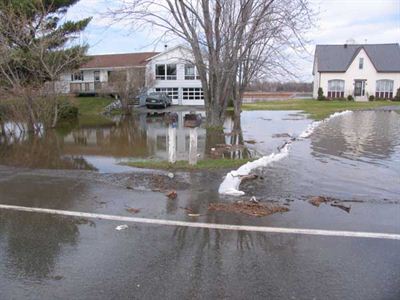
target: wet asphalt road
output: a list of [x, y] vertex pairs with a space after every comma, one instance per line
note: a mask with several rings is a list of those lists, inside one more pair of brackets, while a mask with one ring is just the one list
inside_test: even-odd
[[[0, 210], [0, 299], [400, 299], [400, 242], [375, 239], [271, 234], [148, 225], [129, 224], [129, 229], [122, 231], [115, 230], [119, 222]], [[162, 193], [132, 190], [86, 178], [76, 178], [50, 174], [40, 174], [33, 171], [19, 172], [3, 170], [0, 179], [0, 203], [132, 216], [125, 209], [131, 206], [142, 210], [134, 216], [143, 217], [196, 221], [188, 217], [182, 207], [203, 201], [195, 209], [203, 215], [197, 221], [231, 224], [355, 230], [400, 233], [399, 204], [353, 203], [352, 214], [327, 206], [316, 208], [303, 201], [294, 201], [288, 213], [259, 218], [223, 213], [205, 213], [207, 199], [212, 196], [203, 191], [182, 191], [175, 202], [168, 201]], [[201, 181], [201, 174], [190, 179]]]

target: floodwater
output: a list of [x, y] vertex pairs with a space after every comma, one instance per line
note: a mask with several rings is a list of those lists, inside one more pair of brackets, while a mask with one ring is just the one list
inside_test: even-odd
[[[128, 118], [114, 117], [108, 125], [84, 127], [76, 126], [69, 129], [51, 130], [35, 136], [16, 132], [0, 137], [0, 164], [4, 165], [42, 169], [72, 169], [97, 171], [101, 173], [128, 173], [136, 170], [121, 163], [128, 161], [151, 159], [156, 160], [169, 160], [172, 154], [176, 160], [188, 160], [190, 155], [194, 155], [196, 160], [219, 158], [257, 158], [274, 152], [292, 137], [297, 137], [313, 121], [300, 111], [243, 111], [240, 123], [227, 116], [223, 132], [208, 131], [203, 124], [194, 129], [184, 126], [184, 117], [188, 112], [177, 112], [176, 120], [171, 124], [166, 113], [140, 113]], [[400, 192], [400, 114], [395, 111], [361, 111], [331, 119], [318, 127], [310, 138], [296, 141], [290, 145], [290, 156], [269, 167], [256, 170], [264, 179], [243, 184], [243, 189], [247, 194], [278, 199], [306, 197], [310, 195], [323, 195], [350, 200], [386, 201], [399, 202]], [[195, 144], [191, 143], [192, 138], [196, 139]], [[202, 182], [198, 184], [210, 186], [206, 183]], [[175, 142], [171, 146], [171, 137]], [[205, 188], [199, 185], [201, 191]], [[218, 174], [223, 175], [225, 170]]]
[[[82, 127], [46, 132], [38, 136], [12, 134], [0, 137], [0, 204], [27, 206], [128, 216], [133, 216], [126, 208], [139, 208], [138, 217], [227, 224], [400, 233], [400, 113], [393, 111], [361, 111], [337, 117], [321, 124], [309, 138], [292, 141], [288, 157], [256, 171], [260, 179], [243, 182], [241, 188], [246, 194], [240, 198], [218, 195], [218, 188], [228, 170], [177, 172], [172, 180], [162, 171], [143, 171], [118, 164], [123, 161], [149, 159], [168, 160], [170, 156], [169, 133], [176, 137], [176, 160], [189, 160], [192, 128], [183, 127], [184, 113], [178, 113], [178, 119], [173, 126], [161, 115], [138, 114], [126, 119], [115, 118], [110, 125]], [[271, 234], [132, 224], [124, 231], [116, 231], [117, 222], [64, 217], [53, 215], [0, 210], [0, 299], [7, 299], [202, 299], [398, 299], [400, 294], [400, 261], [398, 257], [398, 241]], [[208, 133], [203, 125], [196, 129], [197, 142], [196, 155], [197, 159], [258, 157], [275, 152], [287, 141], [303, 132], [313, 121], [299, 111], [253, 111], [243, 113], [240, 124], [228, 117], [223, 133]], [[288, 207], [291, 211], [260, 218], [238, 214], [208, 211], [208, 204], [248, 199], [253, 195], [262, 202], [272, 201]], [[318, 195], [334, 197], [351, 206], [350, 213], [325, 204], [315, 208], [305, 200]], [[168, 200], [164, 194], [165, 189], [175, 189], [179, 195], [176, 200]], [[190, 217], [188, 211], [200, 216]]]

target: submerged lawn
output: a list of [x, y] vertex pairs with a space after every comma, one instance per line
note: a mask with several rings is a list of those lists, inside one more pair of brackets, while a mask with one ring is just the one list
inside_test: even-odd
[[243, 110], [301, 110], [309, 114], [311, 118], [318, 120], [325, 118], [335, 112], [347, 110], [353, 110], [368, 109], [386, 106], [391, 106], [396, 105], [400, 107], [400, 102], [392, 101], [377, 101], [365, 102], [343, 101], [321, 101], [308, 99], [306, 100], [292, 100], [270, 101], [247, 104], [242, 105]]
[[188, 161], [178, 161], [174, 164], [170, 163], [166, 161], [148, 160], [142, 161], [134, 161], [123, 163], [125, 165], [140, 168], [156, 169], [169, 170], [204, 170], [227, 169], [236, 168], [251, 160], [249, 159], [239, 159], [235, 160], [231, 159], [206, 159], [204, 160], [199, 160], [196, 165], [189, 165]]

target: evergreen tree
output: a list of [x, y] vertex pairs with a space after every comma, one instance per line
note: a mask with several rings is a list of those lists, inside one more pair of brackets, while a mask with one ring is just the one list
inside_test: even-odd
[[64, 72], [76, 69], [86, 60], [87, 45], [81, 44], [77, 38], [90, 22], [91, 17], [76, 21], [65, 21], [66, 11], [80, 0], [0, 0], [0, 88], [11, 93], [19, 92], [21, 97], [24, 98], [29, 111], [29, 123], [35, 123], [39, 117], [34, 110], [34, 92], [42, 89], [47, 85], [53, 93], [54, 111], [55, 115], [52, 123], [56, 124], [57, 112], [57, 105], [54, 82]]

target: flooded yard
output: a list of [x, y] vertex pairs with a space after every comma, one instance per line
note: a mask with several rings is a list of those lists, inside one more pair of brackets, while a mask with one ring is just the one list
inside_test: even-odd
[[[50, 130], [37, 135], [30, 135], [19, 132], [12, 126], [8, 126], [6, 133], [0, 140], [0, 164], [10, 166], [37, 169], [63, 169], [90, 170], [96, 173], [103, 173], [114, 181], [120, 180], [115, 173], [133, 174], [139, 170], [122, 164], [131, 161], [168, 161], [172, 156], [177, 161], [187, 161], [190, 155], [195, 156], [197, 161], [216, 159], [254, 159], [274, 153], [284, 144], [291, 140], [289, 156], [267, 167], [254, 170], [259, 179], [242, 183], [242, 187], [246, 195], [279, 200], [292, 198], [299, 199], [314, 195], [324, 195], [350, 200], [399, 202], [400, 186], [400, 114], [394, 111], [361, 111], [337, 117], [318, 126], [309, 138], [295, 140], [313, 121], [300, 111], [243, 111], [240, 123], [227, 116], [223, 131], [207, 130], [203, 123], [197, 128], [185, 127], [184, 117], [190, 112], [177, 111], [172, 123], [169, 113], [139, 113], [130, 117], [110, 116], [110, 125], [82, 127], [78, 124], [66, 129]], [[218, 186], [227, 170], [209, 172], [203, 169], [202, 173], [214, 173], [218, 175], [204, 177], [200, 182], [190, 182], [190, 190], [194, 193], [205, 190], [213, 198], [218, 199]], [[197, 177], [187, 174], [182, 177]], [[138, 177], [146, 170], [140, 170]], [[205, 114], [200, 110], [198, 114]], [[196, 143], [191, 142], [194, 137]]]

